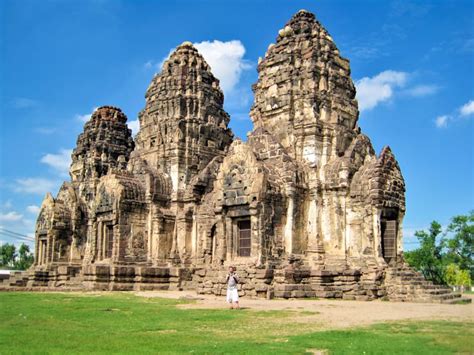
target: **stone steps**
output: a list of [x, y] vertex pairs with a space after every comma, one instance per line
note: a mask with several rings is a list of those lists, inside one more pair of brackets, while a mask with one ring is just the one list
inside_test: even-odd
[[387, 298], [392, 301], [411, 302], [424, 302], [447, 303], [470, 302], [472, 300], [463, 298], [461, 294], [453, 292], [449, 287], [442, 285], [436, 285], [429, 281], [425, 280], [421, 274], [406, 265], [396, 267], [391, 267], [386, 270], [385, 285], [387, 292]]

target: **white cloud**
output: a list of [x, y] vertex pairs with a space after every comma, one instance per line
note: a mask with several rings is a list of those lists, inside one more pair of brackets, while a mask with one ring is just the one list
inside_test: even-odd
[[231, 116], [231, 119], [241, 121], [251, 121], [250, 117], [248, 113], [233, 113], [229, 116]]
[[208, 64], [209, 64], [213, 73], [220, 81], [220, 86], [225, 93], [232, 91], [239, 81], [241, 75], [244, 70], [248, 70], [252, 67], [248, 61], [243, 59], [246, 50], [243, 44], [238, 40], [234, 40], [226, 42], [216, 40], [212, 41], [205, 41], [193, 44], [203, 56]]
[[75, 115], [75, 119], [81, 122], [86, 123], [91, 117], [94, 111], [95, 111], [99, 108], [98, 107], [94, 107], [92, 110], [92, 112], [87, 114], [77, 114]]
[[459, 109], [461, 116], [466, 116], [470, 115], [474, 113], [474, 100], [471, 100], [465, 104]]
[[137, 120], [129, 121], [127, 123], [128, 127], [132, 130], [132, 136], [134, 136], [138, 133], [139, 129], [139, 123], [138, 118]]
[[10, 212], [4, 213], [0, 213], [0, 221], [9, 222], [18, 221], [22, 219], [23, 217], [23, 215], [13, 211]]
[[144, 69], [147, 70], [153, 69], [155, 71], [159, 71], [162, 67], [165, 60], [167, 60], [173, 51], [174, 50], [171, 50], [168, 55], [160, 62], [157, 62], [153, 60], [148, 60], [143, 66]]
[[28, 206], [27, 206], [26, 210], [30, 213], [34, 214], [38, 214], [40, 211], [40, 207], [36, 205], [30, 205]]
[[452, 118], [451, 116], [447, 115], [440, 115], [442, 116], [438, 116], [435, 120], [435, 123], [438, 128], [446, 128], [448, 124], [448, 123]]
[[373, 77], [365, 77], [355, 82], [357, 90], [357, 96], [360, 111], [368, 110], [372, 109], [380, 103], [389, 100], [393, 95], [395, 87], [403, 87], [406, 83], [408, 75], [406, 72], [402, 72], [386, 70]]
[[26, 228], [30, 230], [34, 230], [35, 224], [35, 220], [24, 218], [23, 220], [22, 218], [22, 223], [24, 226]]
[[38, 105], [38, 101], [28, 98], [22, 97], [18, 97], [13, 100], [13, 106], [18, 109], [25, 109], [34, 107]]
[[[220, 82], [221, 89], [227, 94], [231, 92], [239, 83], [242, 72], [252, 68], [251, 62], [243, 58], [246, 51], [244, 46], [240, 40], [233, 40], [225, 42], [217, 40], [209, 41], [198, 42], [193, 44], [211, 67], [211, 70], [214, 75]], [[161, 69], [163, 64], [170, 56], [173, 53], [174, 49], [158, 64], [158, 68]], [[155, 65], [153, 61], [149, 61], [144, 64], [145, 68], [151, 68]]]
[[43, 127], [39, 127], [35, 129], [35, 131], [41, 134], [48, 135], [52, 134], [56, 132], [56, 128]]
[[17, 179], [14, 188], [15, 192], [29, 193], [33, 194], [44, 195], [48, 192], [50, 192], [57, 186], [57, 182], [50, 180], [42, 178], [26, 178], [24, 179]]
[[11, 201], [12, 200], [7, 200], [7, 201], [1, 204], [0, 207], [2, 209], [10, 209], [13, 205]]
[[439, 87], [436, 85], [428, 85], [424, 84], [426, 85], [418, 85], [408, 89], [406, 91], [410, 96], [417, 97], [422, 97], [431, 95], [436, 93], [439, 91]]
[[154, 61], [150, 60], [148, 61], [144, 64], [144, 68], [147, 69], [149, 69], [153, 67], [154, 65], [153, 66], [153, 62]]
[[72, 149], [61, 149], [58, 154], [53, 154], [49, 153], [43, 156], [40, 161], [45, 164], [49, 165], [51, 167], [62, 175], [67, 176], [69, 171], [69, 167], [71, 163], [71, 159]]
[[463, 118], [471, 115], [474, 114], [474, 100], [471, 100], [462, 106], [451, 115], [443, 115], [439, 116], [435, 119], [435, 123], [438, 128], [446, 128], [450, 122], [455, 121], [457, 122]]

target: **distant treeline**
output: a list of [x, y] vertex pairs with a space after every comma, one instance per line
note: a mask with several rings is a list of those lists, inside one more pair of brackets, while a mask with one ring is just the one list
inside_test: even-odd
[[34, 260], [34, 255], [30, 251], [29, 246], [23, 243], [20, 246], [17, 252], [16, 245], [7, 243], [0, 246], [0, 267], [9, 269], [20, 270], [26, 270], [33, 264]]

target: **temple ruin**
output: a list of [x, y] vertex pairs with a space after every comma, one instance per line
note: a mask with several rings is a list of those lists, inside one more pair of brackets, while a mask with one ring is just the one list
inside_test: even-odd
[[280, 30], [276, 39], [258, 63], [258, 82], [253, 85], [254, 102], [250, 112], [253, 128], [245, 142], [235, 137], [228, 127], [230, 118], [223, 107], [224, 95], [209, 65], [189, 41], [178, 46], [152, 80], [145, 94], [145, 107], [139, 114], [140, 129], [134, 140], [126, 124], [127, 118], [119, 108], [108, 106], [98, 108], [84, 127], [72, 155], [70, 182], [64, 182], [56, 197], [48, 194], [42, 204], [36, 226], [35, 264], [21, 279], [25, 287], [94, 290], [139, 290], [194, 289], [199, 293], [223, 294], [225, 274], [229, 265], [235, 265], [242, 280], [239, 293], [243, 296], [266, 297], [328, 297], [366, 300], [384, 297], [391, 300], [446, 301], [457, 297], [441, 287], [432, 285], [403, 262], [402, 225], [405, 209], [405, 183], [397, 161], [388, 145], [377, 156], [369, 139], [358, 126], [359, 113], [355, 87], [350, 75], [349, 61], [341, 56], [332, 38], [311, 12], [301, 10]]

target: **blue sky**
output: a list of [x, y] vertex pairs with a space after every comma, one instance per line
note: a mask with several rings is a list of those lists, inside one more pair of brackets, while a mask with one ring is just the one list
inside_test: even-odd
[[[426, 228], [433, 219], [446, 226], [452, 216], [465, 213], [474, 208], [474, 151], [472, 143], [474, 136], [474, 6], [472, 1], [256, 1], [52, 1], [19, 1], [3, 0], [0, 7], [0, 227], [32, 236], [37, 212], [46, 191], [56, 193], [62, 181], [66, 179], [70, 153], [86, 120], [94, 108], [103, 105], [119, 106], [126, 114], [135, 130], [138, 111], [144, 107], [144, 93], [154, 74], [172, 49], [186, 40], [193, 42], [209, 62], [225, 91], [225, 107], [231, 116], [231, 128], [243, 139], [252, 126], [248, 114], [252, 99], [251, 84], [257, 80], [256, 63], [276, 37], [278, 32], [296, 11], [303, 8], [312, 11], [333, 37], [342, 55], [351, 60], [352, 76], [358, 89], [361, 111], [359, 123], [363, 131], [370, 137], [377, 152], [385, 145], [390, 145], [400, 164], [407, 184], [407, 211], [404, 224], [406, 248], [415, 248], [414, 230]], [[4, 234], [0, 234], [1, 243], [14, 241]]]

